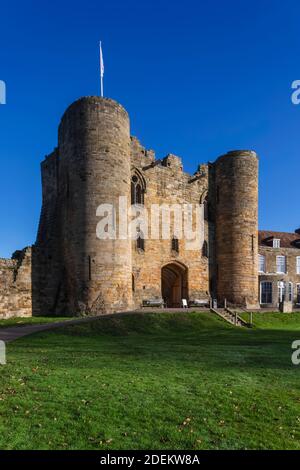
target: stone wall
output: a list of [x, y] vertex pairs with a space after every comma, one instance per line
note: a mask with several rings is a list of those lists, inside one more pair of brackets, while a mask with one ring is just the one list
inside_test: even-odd
[[[204, 253], [202, 244], [195, 249], [189, 250], [184, 239], [179, 239], [179, 253], [173, 251], [171, 242], [172, 236], [175, 232], [174, 221], [171, 216], [170, 239], [163, 240], [149, 239], [145, 240], [145, 250], [138, 250], [136, 241], [132, 241], [132, 261], [134, 281], [134, 298], [135, 306], [139, 307], [144, 300], [162, 297], [162, 267], [174, 264], [175, 272], [177, 265], [179, 270], [186, 271], [187, 279], [187, 289], [185, 293], [187, 300], [208, 299], [210, 294], [210, 280], [209, 257]], [[144, 205], [150, 215], [151, 205], [156, 204], [193, 204], [198, 207], [209, 191], [209, 165], [202, 165], [197, 174], [193, 175], [184, 172], [181, 159], [174, 155], [169, 155], [160, 161], [156, 161], [154, 152], [145, 150], [136, 138], [132, 138], [131, 163], [132, 175], [136, 170], [141, 175], [145, 183]], [[208, 243], [212, 236], [209, 221], [204, 222], [204, 240]]]
[[33, 280], [32, 289], [32, 305], [33, 315], [45, 315], [52, 314], [62, 315], [67, 314], [64, 269], [62, 261], [61, 211], [61, 200], [65, 197], [58, 186], [61, 180], [60, 171], [60, 161], [59, 150], [57, 147], [51, 154], [47, 156], [41, 165], [42, 191], [42, 205], [40, 218], [36, 242], [32, 249], [32, 276]]
[[32, 315], [32, 301], [31, 288], [32, 284], [31, 275], [31, 248], [27, 248], [15, 253], [12, 259], [0, 259], [0, 318], [8, 318], [16, 316], [24, 317]]

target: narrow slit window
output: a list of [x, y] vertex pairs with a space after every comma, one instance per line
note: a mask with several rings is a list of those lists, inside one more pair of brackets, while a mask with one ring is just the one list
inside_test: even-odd
[[137, 249], [140, 251], [145, 251], [145, 242], [143, 232], [140, 231], [138, 234], [138, 236], [136, 242]]
[[171, 246], [172, 250], [173, 251], [177, 253], [179, 253], [179, 242], [177, 237], [173, 237], [172, 240]]

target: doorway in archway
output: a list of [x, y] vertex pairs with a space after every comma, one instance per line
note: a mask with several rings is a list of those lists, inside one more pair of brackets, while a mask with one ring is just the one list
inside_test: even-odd
[[172, 262], [162, 267], [161, 276], [161, 284], [162, 296], [164, 300], [167, 307], [172, 308], [182, 307], [182, 299], [188, 300], [187, 268], [183, 265], [178, 263]]

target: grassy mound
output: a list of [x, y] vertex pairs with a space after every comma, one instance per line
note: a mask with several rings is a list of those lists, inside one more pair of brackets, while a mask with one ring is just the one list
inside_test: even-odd
[[173, 314], [140, 314], [104, 319], [49, 332], [43, 332], [17, 341], [8, 345], [8, 366], [1, 367], [0, 396], [0, 449], [7, 449], [255, 449], [300, 449], [299, 368], [291, 364], [291, 342], [300, 337], [298, 331], [293, 331], [294, 327], [279, 329], [244, 329], [231, 327], [213, 314]]
[[7, 319], [3, 320], [5, 319], [0, 320], [0, 328], [5, 328], [22, 326], [29, 325], [45, 324], [55, 322], [67, 320], [70, 320], [70, 317], [64, 317], [50, 316], [42, 317], [36, 316], [38, 317], [14, 317]]

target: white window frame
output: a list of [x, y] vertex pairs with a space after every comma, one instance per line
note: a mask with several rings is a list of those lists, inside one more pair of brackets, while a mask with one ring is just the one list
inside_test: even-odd
[[[260, 304], [263, 305], [272, 304], [273, 302], [273, 283], [269, 281], [261, 281], [260, 284]], [[262, 302], [263, 298], [263, 285], [265, 285], [267, 284], [270, 290], [265, 293], [266, 297], [267, 295], [271, 295], [271, 298], [269, 299], [263, 299], [266, 300], [272, 300], [269, 302]]]
[[296, 259], [296, 273], [299, 274], [300, 274], [300, 256], [297, 256]]
[[274, 238], [273, 241], [273, 248], [280, 248], [281, 244], [280, 243], [280, 239], [278, 239]]
[[[276, 256], [276, 272], [279, 274], [286, 274], [286, 267], [287, 269], [286, 262], [286, 256], [282, 255], [278, 255], [280, 256]], [[280, 261], [284, 260], [284, 264]], [[284, 265], [284, 269], [283, 267]]]
[[259, 254], [258, 257], [258, 271], [261, 273], [265, 273], [266, 271], [266, 257], [263, 255]]

